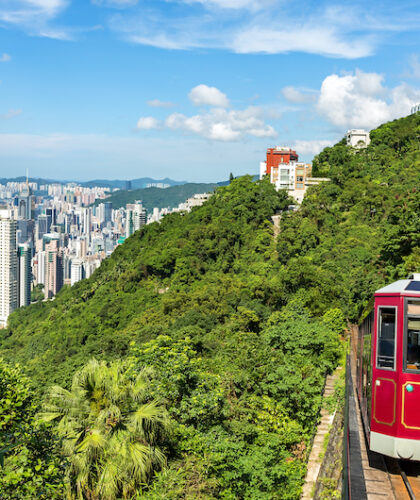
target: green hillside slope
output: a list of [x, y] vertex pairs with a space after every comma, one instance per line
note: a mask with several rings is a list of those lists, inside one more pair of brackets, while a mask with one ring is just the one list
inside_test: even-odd
[[[105, 200], [113, 203], [114, 210], [124, 206], [128, 203], [133, 203], [137, 200], [141, 200], [144, 207], [150, 212], [156, 207], [160, 208], [174, 208], [187, 199], [195, 194], [211, 192], [218, 187], [218, 184], [198, 183], [188, 183], [181, 185], [173, 186], [163, 189], [154, 187], [142, 189], [137, 189], [129, 191], [122, 190], [114, 193]], [[94, 203], [97, 205], [104, 200], [98, 200]]]
[[157, 474], [149, 486], [143, 486], [141, 498], [259, 498], [299, 498], [309, 443], [317, 417], [325, 373], [333, 369], [340, 354], [339, 335], [343, 333], [344, 319], [356, 320], [375, 289], [420, 267], [420, 114], [386, 124], [371, 132], [372, 142], [367, 150], [355, 151], [341, 142], [319, 154], [314, 161], [314, 172], [331, 177], [330, 182], [311, 188], [299, 211], [282, 215], [280, 236], [275, 241], [270, 216], [289, 205], [284, 192], [277, 193], [267, 180], [255, 182], [247, 176], [219, 189], [207, 203], [186, 215], [174, 214], [135, 233], [107, 259], [91, 278], [61, 291], [54, 301], [29, 306], [11, 314], [8, 328], [0, 332], [0, 353], [6, 360], [22, 364], [39, 395], [53, 381], [68, 386], [74, 371], [92, 358], [123, 360], [134, 375], [144, 367], [151, 367], [150, 397], [166, 406], [173, 430], [164, 447], [169, 466]]

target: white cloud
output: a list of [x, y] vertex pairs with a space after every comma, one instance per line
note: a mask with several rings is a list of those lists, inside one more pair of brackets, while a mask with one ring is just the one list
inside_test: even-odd
[[199, 135], [205, 138], [220, 141], [231, 141], [240, 139], [248, 136], [274, 138], [277, 134], [273, 127], [265, 123], [262, 116], [263, 112], [261, 108], [255, 106], [251, 106], [243, 110], [228, 110], [220, 108], [213, 108], [207, 112], [189, 117], [179, 113], [173, 113], [166, 118], [165, 122], [165, 126], [170, 129], [183, 131]]
[[17, 110], [10, 109], [7, 113], [0, 115], [0, 118], [5, 119], [10, 119], [20, 115], [21, 113], [22, 115], [22, 111], [21, 109]]
[[282, 88], [282, 93], [286, 100], [293, 103], [302, 103], [315, 101], [316, 97], [313, 91], [307, 90], [301, 90], [296, 88], [292, 86]]
[[156, 108], [169, 108], [173, 106], [173, 103], [168, 101], [162, 101], [158, 99], [155, 99], [147, 101], [148, 106]]
[[[357, 2], [345, 7], [330, 6], [324, 2], [305, 5], [304, 13], [299, 3], [276, 0], [154, 0], [148, 7], [125, 15], [112, 16], [110, 20], [110, 28], [119, 33], [130, 42], [172, 50], [190, 50], [198, 48], [220, 49], [238, 53], [256, 53], [274, 54], [294, 52], [301, 52], [339, 58], [354, 59], [372, 55], [383, 38], [382, 34], [393, 34], [419, 30], [420, 20], [414, 14], [413, 9], [396, 6], [382, 9], [379, 15], [375, 6], [367, 6]], [[168, 8], [168, 2], [176, 5]], [[281, 23], [277, 23], [273, 20], [281, 19]]]
[[136, 5], [138, 2], [138, 0], [91, 0], [92, 4], [100, 6], [111, 7], [122, 8]]
[[191, 90], [188, 96], [192, 103], [197, 106], [201, 106], [205, 105], [214, 106], [218, 107], [225, 108], [229, 106], [229, 100], [225, 94], [215, 87], [210, 87], [204, 84], [200, 84]]
[[0, 20], [4, 23], [20, 27], [31, 35], [60, 39], [71, 39], [70, 31], [65, 28], [53, 28], [48, 24], [69, 5], [70, 0], [2, 0], [0, 3]]
[[337, 142], [334, 138], [331, 140], [296, 140], [294, 143], [293, 148], [297, 151], [299, 155], [316, 155], [326, 147], [331, 146]]
[[266, 25], [249, 27], [239, 31], [234, 37], [232, 47], [236, 53], [260, 53], [273, 54], [293, 52], [303, 52], [333, 57], [353, 59], [367, 56], [373, 53], [374, 44], [372, 38], [360, 37], [350, 38], [346, 40], [343, 33], [328, 25], [314, 24], [312, 21], [306, 25], [300, 26], [294, 26], [290, 29], [270, 29]]
[[0, 57], [0, 62], [9, 62], [11, 60], [11, 56], [9, 54], [5, 53], [3, 53]]
[[276, 3], [272, 0], [184, 0], [184, 3], [190, 4], [193, 3], [199, 3], [209, 8], [213, 7], [217, 7], [223, 9], [248, 9], [252, 11], [259, 10], [271, 4]]
[[152, 117], [142, 117], [138, 120], [137, 125], [137, 129], [142, 130], [146, 130], [155, 129], [159, 127], [159, 122], [156, 118]]
[[[264, 137], [276, 137], [277, 133], [272, 126], [265, 123], [265, 118], [270, 114], [260, 106], [250, 106], [242, 110], [226, 109], [229, 105], [228, 96], [216, 88], [202, 84], [192, 88], [187, 97], [197, 106], [210, 106], [209, 110], [204, 110], [194, 115], [190, 116], [177, 112], [170, 113], [162, 122], [153, 117], [141, 117], [137, 124], [137, 129], [151, 129], [164, 128], [176, 131], [180, 131], [217, 141], [229, 142], [251, 136], [259, 138]], [[159, 107], [162, 101], [148, 101]]]
[[325, 78], [322, 84], [318, 101], [316, 106], [319, 113], [326, 117], [332, 124], [343, 129], [350, 128], [364, 128], [371, 129], [385, 122], [408, 114], [412, 105], [420, 101], [420, 91], [405, 84], [389, 89], [383, 86], [383, 76], [376, 73], [365, 73], [358, 70], [353, 74], [340, 75], [332, 74]]

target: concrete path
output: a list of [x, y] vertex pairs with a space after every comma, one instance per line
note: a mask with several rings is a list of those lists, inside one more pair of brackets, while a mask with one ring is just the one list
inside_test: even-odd
[[[309, 458], [306, 477], [301, 500], [311, 500], [313, 497], [313, 493], [322, 463], [323, 456], [325, 452], [325, 440], [333, 422], [335, 413], [331, 414], [325, 409], [321, 409], [321, 420], [318, 426]], [[332, 375], [327, 375], [323, 398], [327, 397], [334, 393], [334, 388], [335, 382], [338, 378], [338, 374], [336, 370]]]

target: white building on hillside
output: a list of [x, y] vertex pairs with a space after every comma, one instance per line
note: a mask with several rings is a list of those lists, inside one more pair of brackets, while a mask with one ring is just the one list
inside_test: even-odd
[[356, 148], [363, 148], [367, 147], [370, 143], [370, 137], [369, 132], [361, 129], [353, 129], [347, 131], [346, 137], [347, 145]]

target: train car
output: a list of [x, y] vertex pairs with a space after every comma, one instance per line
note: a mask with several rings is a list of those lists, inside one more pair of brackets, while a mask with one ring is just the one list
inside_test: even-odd
[[395, 282], [375, 292], [373, 310], [368, 314], [359, 328], [357, 347], [357, 389], [363, 421], [371, 450], [395, 458], [420, 461], [420, 274], [413, 274], [408, 279]]

